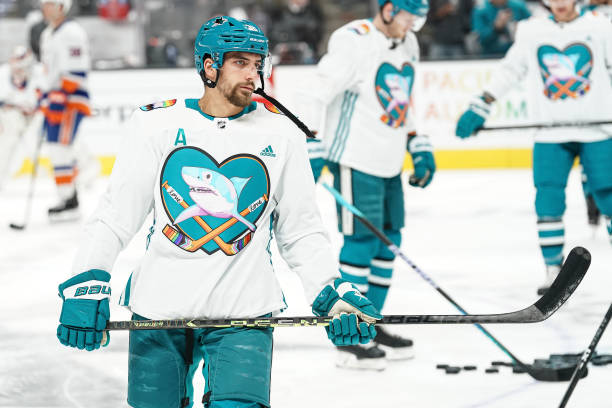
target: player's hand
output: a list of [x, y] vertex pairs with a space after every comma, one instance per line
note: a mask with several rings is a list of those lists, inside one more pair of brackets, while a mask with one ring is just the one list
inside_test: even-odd
[[414, 168], [414, 172], [409, 178], [409, 184], [416, 187], [424, 188], [429, 185], [436, 170], [435, 160], [433, 154], [433, 148], [427, 136], [425, 135], [410, 135], [408, 138], [408, 150], [412, 158]]
[[463, 113], [459, 119], [456, 129], [456, 135], [461, 138], [467, 138], [474, 134], [478, 129], [482, 128], [486, 120], [490, 113], [491, 105], [485, 101], [484, 97], [480, 96], [473, 99], [470, 103], [468, 110]]
[[107, 345], [110, 340], [110, 335], [104, 330], [110, 317], [109, 300], [111, 293], [111, 289], [109, 284], [110, 276], [108, 272], [94, 269], [77, 275], [59, 285], [59, 295], [63, 301], [57, 334], [58, 339], [63, 345], [91, 351]]
[[371, 301], [362, 295], [354, 285], [342, 279], [338, 278], [331, 284], [324, 287], [313, 303], [312, 308], [313, 313], [318, 316], [333, 316], [333, 319], [326, 328], [327, 334], [332, 343], [338, 346], [362, 344], [366, 344], [376, 336], [376, 331], [374, 325], [376, 321], [381, 319], [382, 317]]

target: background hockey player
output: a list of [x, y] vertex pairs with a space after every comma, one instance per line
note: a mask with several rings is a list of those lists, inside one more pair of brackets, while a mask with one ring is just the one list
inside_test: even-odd
[[[355, 20], [333, 32], [328, 45], [328, 52], [317, 66], [316, 94], [305, 99], [312, 109], [306, 113], [310, 127], [320, 132], [323, 141], [312, 141], [309, 145], [315, 178], [318, 178], [325, 156], [327, 165], [334, 176], [334, 185], [348, 202], [359, 208], [374, 225], [380, 229], [399, 246], [401, 241], [401, 229], [404, 225], [404, 203], [401, 174], [407, 148], [412, 157], [415, 170], [409, 181], [412, 186], [425, 187], [430, 183], [436, 169], [431, 146], [426, 136], [418, 135], [409, 111], [419, 50], [415, 33], [423, 24], [428, 11], [427, 0], [379, 0], [380, 10], [374, 19]], [[340, 253], [340, 260], [342, 277], [352, 282], [381, 310], [385, 302], [391, 281], [394, 256], [376, 236], [356, 220], [348, 210], [338, 207], [339, 228], [344, 236], [344, 243]], [[406, 358], [412, 356], [412, 340], [389, 334], [379, 327], [375, 343], [367, 348], [357, 346], [340, 349], [338, 365], [349, 367], [381, 369], [385, 366], [385, 352], [376, 345], [385, 345], [389, 358]]]
[[[543, 124], [558, 121], [603, 121], [612, 119], [612, 26], [606, 17], [586, 11], [580, 11], [573, 0], [547, 0], [552, 13], [551, 17], [534, 17], [518, 24], [516, 41], [503, 59], [488, 88], [482, 95], [474, 99], [469, 108], [459, 119], [456, 130], [457, 136], [464, 138], [471, 136], [483, 125], [491, 109], [491, 104], [502, 96], [518, 82], [523, 80], [530, 97], [529, 105], [535, 115]], [[577, 127], [571, 128], [542, 130], [536, 135], [533, 153], [533, 175], [536, 192], [535, 206], [540, 247], [545, 261], [547, 273], [544, 285], [537, 290], [543, 294], [558, 273], [563, 259], [564, 232], [563, 215], [565, 211], [565, 189], [569, 173], [575, 158], [579, 156], [587, 178], [589, 188], [601, 213], [606, 217], [608, 228], [611, 235], [610, 217], [612, 213], [612, 130], [608, 127]]]
[[74, 142], [82, 118], [90, 114], [89, 96], [87, 82], [88, 73], [90, 69], [90, 59], [88, 39], [84, 30], [76, 21], [66, 18], [71, 5], [71, 0], [41, 0], [41, 8], [48, 25], [41, 35], [41, 60], [45, 69], [43, 96], [41, 107], [45, 116], [45, 130], [60, 203], [48, 210], [51, 220], [70, 220], [78, 217], [78, 200], [75, 182], [77, 172]]
[[[88, 225], [74, 265], [74, 276], [59, 286], [63, 304], [57, 335], [62, 344], [88, 350], [99, 349], [109, 314], [110, 274], [114, 261], [153, 210], [155, 218], [146, 253], [128, 281], [121, 300], [133, 313], [133, 319], [219, 318], [268, 316], [287, 307], [271, 263], [270, 242], [274, 233], [281, 256], [300, 277], [315, 314], [336, 316], [327, 332], [334, 345], [367, 343], [376, 333], [373, 323], [382, 316], [352, 285], [338, 278], [337, 262], [318, 212], [304, 136], [287, 117], [250, 100], [256, 85], [263, 77], [268, 48], [267, 38], [253, 22], [218, 16], [202, 25], [195, 42], [195, 64], [207, 90], [201, 99], [168, 100], [140, 107], [132, 117], [127, 140], [117, 158], [106, 195]], [[220, 329], [134, 331], [130, 333], [128, 403], [135, 407], [190, 407], [193, 403], [191, 380], [200, 360], [204, 359], [205, 392], [203, 405], [213, 408], [252, 408], [269, 405], [273, 329], [224, 328]]]
[[35, 77], [35, 61], [32, 52], [24, 46], [17, 46], [13, 51], [8, 63], [0, 67], [0, 188], [13, 171], [16, 171], [19, 164], [16, 159], [22, 159], [22, 155], [15, 155], [20, 142], [24, 143], [23, 136], [30, 125], [37, 107], [38, 98]]

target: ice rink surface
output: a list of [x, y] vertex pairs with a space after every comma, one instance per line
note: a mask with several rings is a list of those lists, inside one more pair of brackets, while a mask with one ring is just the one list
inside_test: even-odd
[[[55, 199], [51, 178], [44, 176], [38, 179], [31, 220], [26, 230], [19, 232], [8, 229], [9, 222], [21, 221], [27, 188], [27, 179], [13, 180], [0, 192], [1, 224], [0, 288], [2, 299], [0, 311], [0, 407], [70, 407], [87, 408], [126, 407], [128, 334], [114, 331], [109, 347], [91, 353], [61, 346], [55, 336], [60, 307], [56, 286], [67, 277], [80, 237], [80, 224], [48, 225], [45, 212]], [[497, 375], [483, 372], [494, 360], [509, 360], [491, 341], [471, 325], [403, 325], [389, 328], [415, 340], [415, 359], [390, 364], [384, 372], [347, 371], [334, 367], [335, 353], [322, 328], [284, 328], [276, 329], [271, 398], [273, 408], [349, 407], [472, 408], [483, 407], [500, 408], [557, 407], [568, 383], [539, 383], [525, 374], [514, 374], [504, 366]], [[406, 187], [406, 223], [401, 250], [470, 313], [500, 313], [524, 308], [537, 300], [536, 287], [543, 282], [544, 270], [538, 245], [533, 208], [534, 191], [529, 170], [439, 171], [430, 187], [423, 191]], [[584, 280], [570, 301], [546, 322], [526, 325], [490, 325], [486, 327], [507, 347], [526, 363], [553, 353], [579, 353], [587, 347], [612, 299], [612, 251], [603, 225], [595, 230], [588, 226], [578, 172], [573, 171], [567, 191], [566, 248], [581, 244], [592, 252], [593, 262]], [[397, 260], [392, 284], [384, 314], [455, 314], [457, 310], [401, 260]], [[589, 376], [579, 382], [567, 407], [612, 408], [612, 366], [589, 366]], [[116, 305], [124, 283], [144, 251], [147, 223], [116, 262], [112, 279], [113, 291], [112, 320], [129, 320], [129, 312]], [[274, 262], [289, 305], [286, 315], [310, 314], [298, 279], [275, 254]], [[332, 197], [319, 185], [317, 193], [319, 205], [337, 251], [342, 239], [335, 230], [335, 216]], [[80, 195], [84, 214], [91, 214], [108, 180], [102, 177]], [[448, 375], [434, 366], [439, 363], [455, 365], [476, 364], [477, 371]], [[612, 353], [612, 329], [608, 329], [598, 346], [599, 353]], [[196, 402], [201, 398], [202, 380], [196, 381]]]

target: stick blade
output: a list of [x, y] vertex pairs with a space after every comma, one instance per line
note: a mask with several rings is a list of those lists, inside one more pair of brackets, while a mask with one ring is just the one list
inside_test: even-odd
[[[572, 377], [574, 372], [578, 365], [578, 362], [571, 363], [567, 362], [563, 363], [548, 362], [545, 364], [538, 364], [537, 360], [533, 365], [529, 365], [528, 373], [536, 380], [546, 382], [560, 382], [569, 381]], [[588, 374], [588, 370], [584, 369], [580, 378], [585, 378]]]
[[557, 311], [563, 305], [576, 289], [585, 275], [590, 265], [591, 259], [591, 255], [589, 251], [582, 247], [574, 247], [568, 255], [557, 277], [546, 292], [534, 305], [542, 314], [541, 318], [537, 321], [545, 320]]

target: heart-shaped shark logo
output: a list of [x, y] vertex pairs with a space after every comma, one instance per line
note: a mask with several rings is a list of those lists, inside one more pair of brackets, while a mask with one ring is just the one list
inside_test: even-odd
[[379, 101], [385, 111], [381, 116], [381, 121], [391, 127], [396, 128], [403, 126], [406, 120], [410, 101], [411, 92], [414, 81], [415, 72], [413, 67], [410, 63], [405, 63], [400, 70], [388, 63], [383, 63], [379, 68], [376, 75], [375, 84], [376, 94]]
[[270, 188], [269, 175], [264, 163], [256, 156], [248, 154], [241, 154], [229, 157], [220, 163], [204, 150], [189, 146], [179, 148], [170, 153], [161, 172], [160, 191], [165, 210], [172, 223], [163, 228], [164, 235], [177, 246], [189, 252], [201, 249], [210, 255], [220, 249], [227, 255], [235, 255], [248, 245], [256, 228], [256, 223], [267, 206]]
[[544, 93], [549, 99], [556, 100], [563, 100], [567, 98], [576, 99], [582, 96], [590, 90], [590, 80], [588, 79], [593, 67], [592, 51], [584, 44], [580, 43], [576, 43], [568, 46], [562, 51], [551, 45], [543, 45], [538, 48], [537, 54], [540, 71], [544, 85]]

